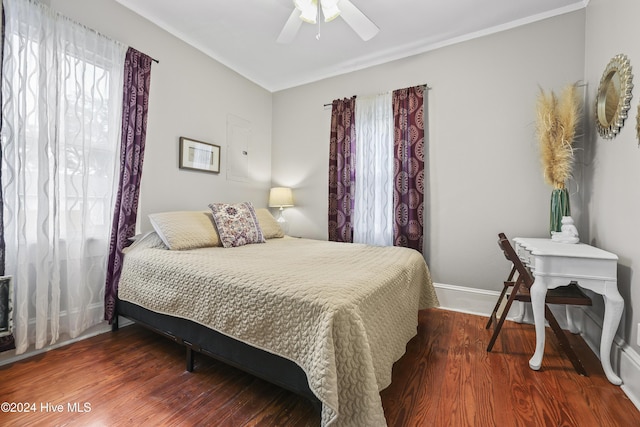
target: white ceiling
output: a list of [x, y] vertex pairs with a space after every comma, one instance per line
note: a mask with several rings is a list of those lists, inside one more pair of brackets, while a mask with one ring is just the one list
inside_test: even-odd
[[328, 23], [321, 22], [320, 37], [317, 41], [318, 25], [304, 23], [293, 42], [289, 44], [280, 44], [275, 41], [293, 9], [293, 0], [116, 0], [120, 3], [269, 91], [277, 91], [423, 52], [457, 42], [524, 24], [585, 7], [589, 0], [351, 0], [381, 30], [373, 39], [365, 42], [340, 18]]

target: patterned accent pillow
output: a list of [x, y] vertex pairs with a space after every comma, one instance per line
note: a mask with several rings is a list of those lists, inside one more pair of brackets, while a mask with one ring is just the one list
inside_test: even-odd
[[234, 204], [218, 203], [209, 204], [209, 207], [212, 211], [215, 224], [223, 246], [225, 248], [241, 246], [254, 243], [265, 243], [265, 239], [256, 216], [254, 208], [251, 202], [243, 202]]

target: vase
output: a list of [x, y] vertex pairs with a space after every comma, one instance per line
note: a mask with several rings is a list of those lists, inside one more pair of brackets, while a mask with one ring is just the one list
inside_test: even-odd
[[567, 188], [555, 188], [552, 192], [551, 198], [550, 221], [550, 232], [561, 232], [562, 218], [571, 215], [569, 198], [569, 194]]

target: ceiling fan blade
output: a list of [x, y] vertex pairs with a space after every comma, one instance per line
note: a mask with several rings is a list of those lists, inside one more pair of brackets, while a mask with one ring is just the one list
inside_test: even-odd
[[338, 6], [341, 12], [341, 16], [364, 41], [368, 41], [372, 38], [379, 32], [379, 28], [370, 20], [349, 0], [340, 0]]
[[291, 43], [297, 34], [299, 29], [303, 22], [300, 18], [301, 12], [296, 8], [295, 8], [288, 19], [283, 28], [280, 34], [277, 39], [277, 42], [284, 44]]

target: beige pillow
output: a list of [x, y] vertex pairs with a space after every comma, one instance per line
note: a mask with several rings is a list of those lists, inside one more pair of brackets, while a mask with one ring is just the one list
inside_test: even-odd
[[199, 248], [220, 246], [221, 244], [218, 233], [214, 224], [212, 213], [208, 211], [175, 211], [169, 212], [150, 214], [149, 218], [154, 229], [168, 248], [172, 250], [182, 250]]
[[282, 229], [276, 220], [267, 208], [260, 208], [255, 210], [256, 215], [260, 226], [264, 235], [265, 239], [278, 238], [284, 237], [284, 233]]

